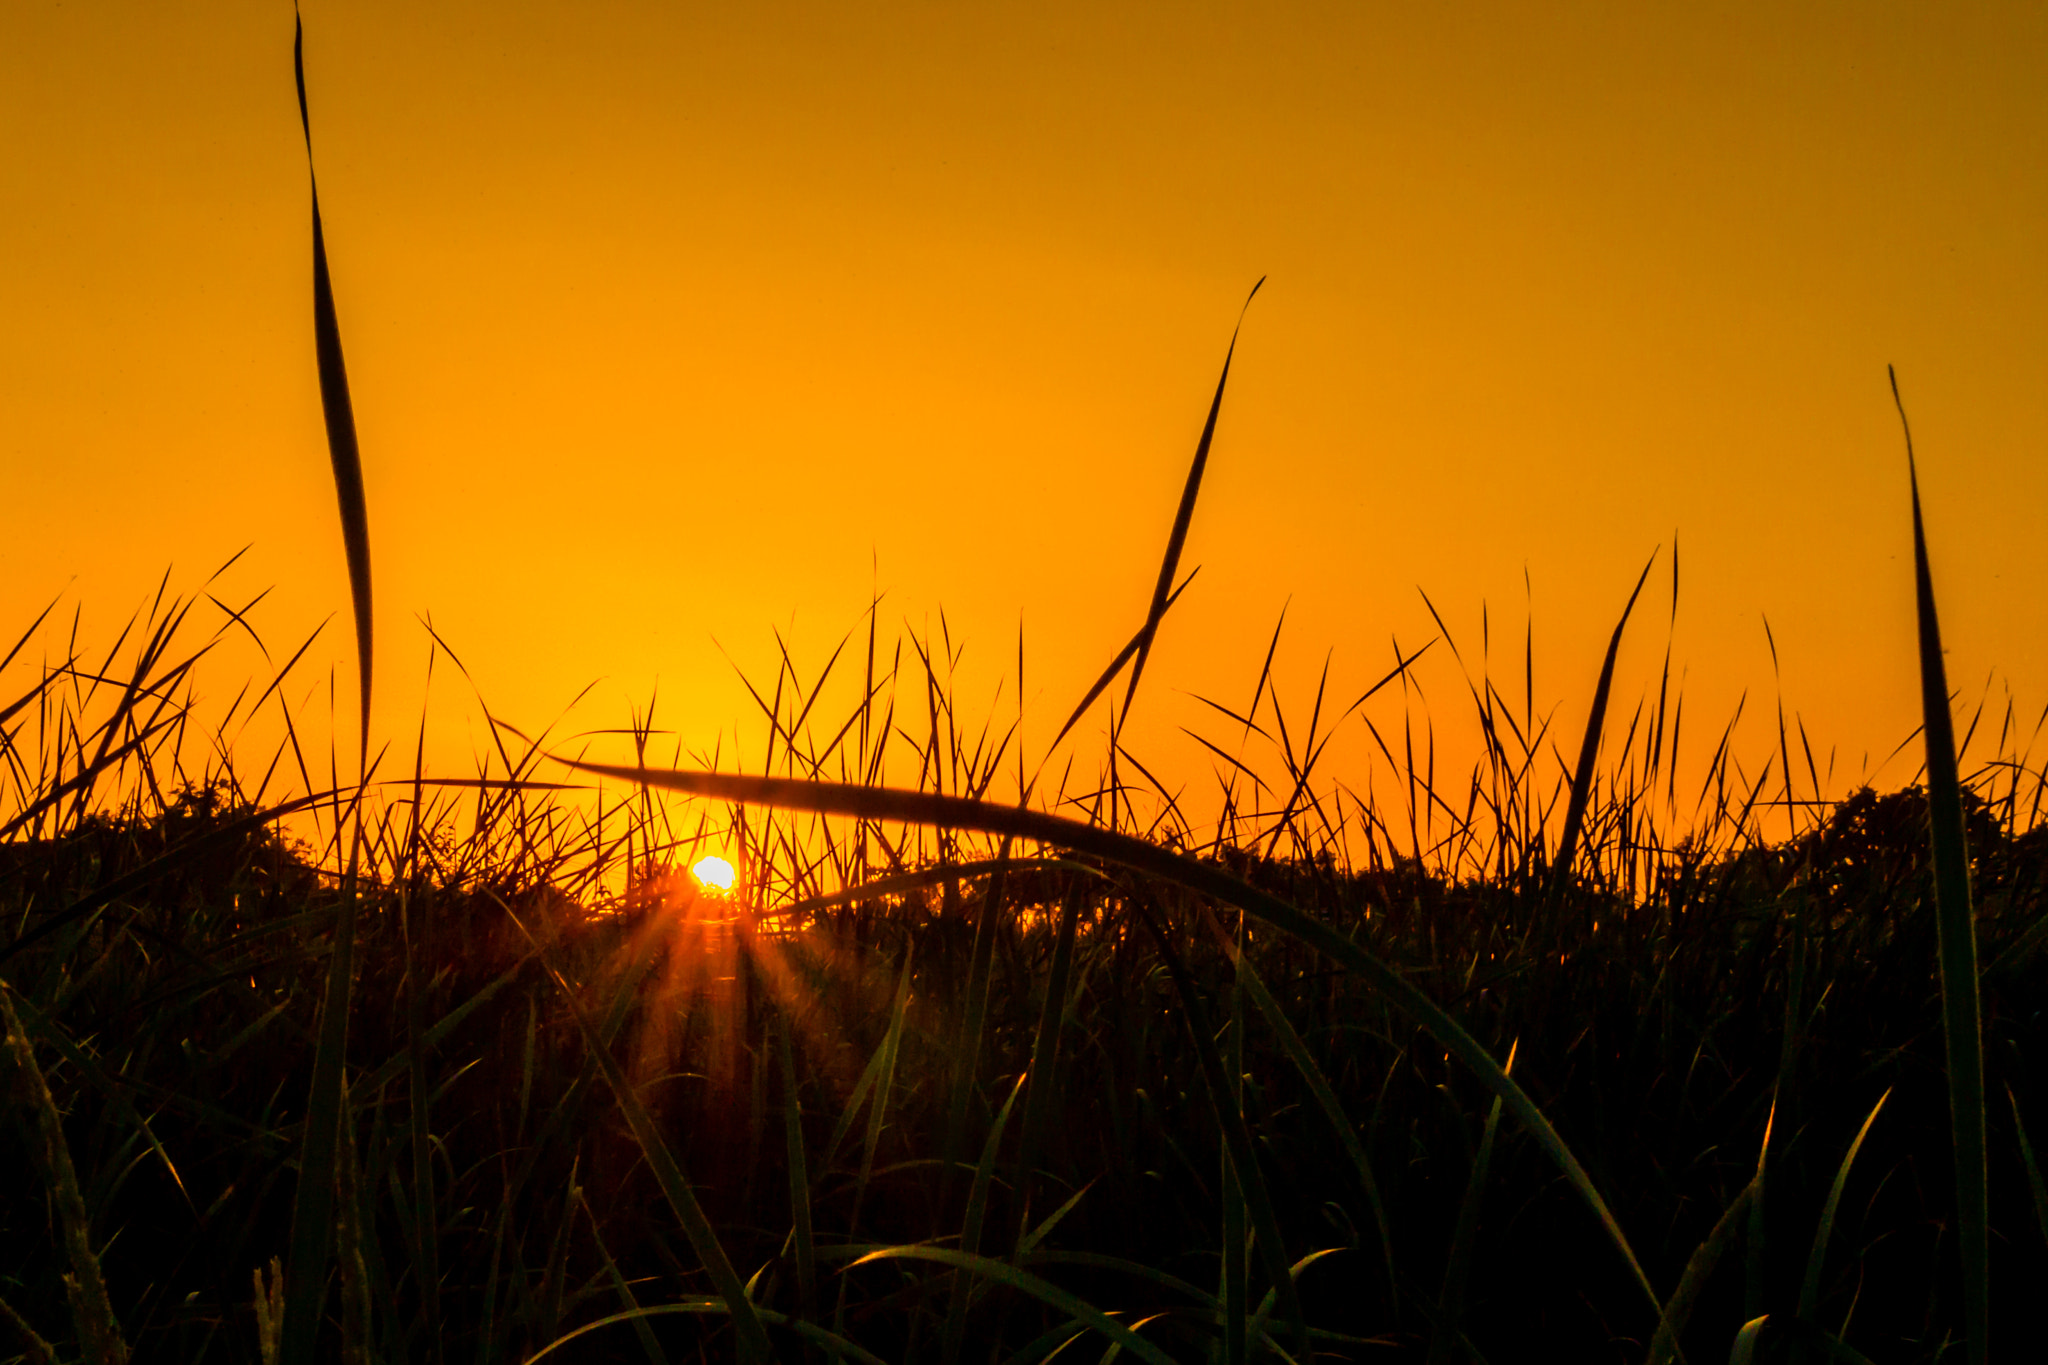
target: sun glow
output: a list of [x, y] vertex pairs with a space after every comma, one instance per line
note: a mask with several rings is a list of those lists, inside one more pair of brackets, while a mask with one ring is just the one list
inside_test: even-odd
[[732, 864], [724, 858], [714, 855], [707, 855], [696, 862], [691, 869], [692, 875], [705, 890], [718, 894], [727, 894], [733, 889], [737, 875]]

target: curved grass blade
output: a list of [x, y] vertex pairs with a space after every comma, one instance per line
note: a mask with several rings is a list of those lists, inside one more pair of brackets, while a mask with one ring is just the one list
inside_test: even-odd
[[[559, 1337], [525, 1359], [522, 1365], [532, 1365], [577, 1339], [606, 1327], [629, 1321], [643, 1322], [648, 1317], [677, 1314], [714, 1315], [727, 1312], [727, 1305], [718, 1298], [657, 1305], [650, 1305], [614, 1314], [580, 1326]], [[845, 1338], [808, 1322], [764, 1308], [754, 1310], [764, 1322], [788, 1329], [834, 1353], [865, 1365], [888, 1365], [885, 1361]]]
[[2037, 1218], [2037, 1222], [2045, 1242], [2048, 1242], [2048, 1183], [2044, 1183], [2043, 1176], [2032, 1145], [2027, 1135], [2016, 1097], [2008, 1084], [2007, 1089], [2009, 1102], [2012, 1108], [2018, 1145], [2021, 1153]]
[[1910, 434], [1894, 373], [1887, 367], [1907, 446], [1912, 509], [1918, 630], [1931, 856], [1933, 865], [1939, 965], [1956, 1174], [1958, 1243], [1962, 1269], [1965, 1325], [1969, 1365], [1983, 1365], [1988, 1357], [1988, 1220], [1984, 1089], [1978, 969], [1958, 765], [1934, 592], [1928, 558]]
[[[1030, 1072], [1020, 1073], [990, 1128], [975, 1172], [961, 1229], [959, 1247], [964, 1254], [979, 1255], [982, 1229], [988, 1195], [1002, 1138], [1018, 1097], [1025, 1087]], [[956, 1365], [964, 1341], [970, 1282], [963, 1275], [954, 1285], [942, 1341], [942, 1360], [945, 1365]]]
[[323, 411], [338, 502], [350, 582], [359, 668], [360, 756], [367, 757], [372, 677], [372, 605], [367, 507], [357, 437], [324, 241], [324, 232], [313, 171], [310, 125], [303, 65], [303, 24], [295, 13], [294, 72], [307, 154], [313, 213], [315, 347]]
[[[1253, 1235], [1296, 1343], [1305, 1354], [1307, 1347], [1306, 1322], [1288, 1269], [1278, 1222], [1235, 1089], [1231, 1086], [1214, 1041], [1218, 1033], [1210, 1023], [1197, 986], [1151, 910], [1139, 902], [1139, 916], [1154, 943], [1181, 1005], [1182, 1018], [1194, 1048], [1204, 1085], [1244, 1207], [1251, 1219]], [[1224, 1306], [1230, 1329], [1241, 1344], [1244, 1326], [1241, 1289], [1236, 1313], [1231, 1312], [1231, 1288], [1226, 1275]]]
[[1549, 894], [1554, 904], [1569, 879], [1591, 792], [1595, 764], [1616, 661], [1626, 624], [1657, 557], [1654, 551], [1634, 588], [1614, 631], [1604, 658], [1573, 779], [1565, 820], [1552, 873]]
[[1168, 881], [1236, 907], [1311, 946], [1368, 980], [1393, 1006], [1413, 1018], [1493, 1092], [1539, 1144], [1600, 1222], [1655, 1314], [1664, 1307], [1626, 1237], [1588, 1173], [1539, 1108], [1461, 1024], [1405, 976], [1327, 924], [1215, 867], [1130, 836], [1041, 811], [942, 794], [836, 782], [590, 763], [556, 756], [557, 762], [582, 771], [691, 795], [870, 820], [893, 820], [1023, 838], [1062, 847]]
[[[625, 1306], [620, 1313], [559, 1338], [532, 1359], [538, 1358], [579, 1333], [622, 1319], [630, 1320], [642, 1350], [650, 1365], [672, 1365], [647, 1321], [648, 1313], [619, 1269], [605, 1241], [595, 1212], [591, 1210], [580, 1188], [572, 1188], [573, 1203], [582, 1208], [590, 1223], [591, 1237], [616, 1296]], [[565, 1211], [564, 1226], [571, 1222], [571, 1216]]]
[[1294, 1026], [1244, 955], [1234, 952], [1237, 971], [1248, 993], [1277, 1037], [1340, 1141], [1366, 1194], [1380, 1235], [1390, 1304], [1396, 1302], [1398, 1291], [1390, 1229], [1384, 1204], [1363, 1145], [1330, 1084]]
[[[1454, 1227], [1432, 1332], [1429, 1359], [1432, 1363], [1448, 1361], [1463, 1335], [1459, 1326], [1470, 1280], [1480, 1210], [1503, 1105], [1498, 1095], [1492, 1100]], [[1511, 1073], [1515, 1051], [1513, 1044], [1502, 1070]]]
[[1874, 1105], [1841, 1161], [1822, 1210], [1806, 1266], [1796, 1314], [1803, 1322], [1814, 1323], [1819, 1300], [1820, 1284], [1827, 1247], [1840, 1200], [1853, 1164], [1864, 1140], [1891, 1092], [1888, 1088]]
[[[1277, 1344], [1271, 1341], [1267, 1325], [1278, 1302], [1277, 1290], [1269, 1289], [1263, 1297], [1248, 1327], [1248, 1335], [1253, 1340], [1263, 1341], [1269, 1349], [1278, 1350]], [[1346, 1248], [1327, 1248], [1310, 1253], [1294, 1263], [1288, 1270], [1290, 1279], [1297, 1282], [1304, 1271], [1311, 1265]]]
[[1647, 1359], [1650, 1365], [1668, 1365], [1678, 1354], [1678, 1345], [1704, 1287], [1735, 1234], [1760, 1187], [1758, 1179], [1754, 1178], [1730, 1204], [1688, 1261], [1677, 1288], [1665, 1306]]
[[740, 1359], [763, 1365], [775, 1359], [762, 1322], [674, 1155], [618, 1065], [599, 1030], [593, 1026], [568, 982], [562, 977], [526, 926], [500, 901], [507, 915], [535, 948], [585, 1039], [589, 1052], [610, 1087], [649, 1166], [703, 1266], [733, 1318], [739, 1341]]
[[1082, 893], [1072, 888], [1064, 898], [1028, 1074], [1030, 1080], [1017, 1158], [1016, 1190], [1016, 1238], [1019, 1250], [1029, 1225], [1031, 1188], [1039, 1148], [1049, 1132], [1061, 1088], [1058, 1080], [1060, 1037], [1066, 1017], [1067, 994]]
[[1758, 1316], [1745, 1323], [1735, 1337], [1729, 1358], [1729, 1365], [1750, 1365], [1763, 1329], [1768, 1324], [1768, 1314]]
[[1266, 278], [1262, 276], [1247, 296], [1231, 339], [1219, 380], [1177, 510], [1146, 619], [1133, 640], [1102, 675], [1062, 727], [1051, 748], [1055, 748], [1116, 675], [1127, 659], [1134, 659], [1122, 714], [1127, 715], [1160, 623], [1176, 594], [1174, 582], [1204, 474], [1243, 316]]
[[1096, 1330], [1152, 1365], [1173, 1365], [1171, 1359], [1150, 1342], [1077, 1296], [1007, 1262], [933, 1246], [907, 1245], [873, 1250], [852, 1263], [849, 1268], [886, 1259], [924, 1260], [981, 1276], [1028, 1295], [1065, 1314], [1076, 1323]]

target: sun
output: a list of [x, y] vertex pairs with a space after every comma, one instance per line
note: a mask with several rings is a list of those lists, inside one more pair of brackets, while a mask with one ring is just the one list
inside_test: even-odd
[[692, 875], [705, 890], [718, 894], [730, 893], [735, 883], [736, 875], [733, 865], [725, 858], [714, 855], [707, 855], [696, 862], [691, 869]]

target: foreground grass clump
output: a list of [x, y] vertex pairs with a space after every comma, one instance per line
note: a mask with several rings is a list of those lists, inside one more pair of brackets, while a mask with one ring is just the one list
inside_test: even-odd
[[[0, 872], [10, 1105], [0, 1160], [34, 1175], [0, 1190], [0, 1295], [20, 1359], [261, 1360], [291, 1234], [322, 997], [342, 906], [352, 905], [354, 966], [318, 1356], [346, 1360], [458, 1360], [731, 1358], [744, 1349], [704, 1250], [728, 1262], [775, 1353], [893, 1360], [1039, 1360], [1059, 1349], [1183, 1360], [1253, 1357], [1517, 1359], [1537, 1340], [1586, 1359], [1719, 1358], [1749, 1322], [1757, 1358], [1821, 1357], [1824, 1334], [1873, 1359], [1935, 1359], [1962, 1331], [1926, 804], [1919, 790], [1856, 794], [1776, 844], [1754, 837], [1756, 794], [1680, 841], [1644, 822], [1648, 729], [1587, 796], [1574, 875], [1554, 876], [1528, 778], [1496, 770], [1497, 826], [1438, 840], [1435, 860], [1351, 846], [1311, 800], [1257, 802], [1233, 788], [1224, 835], [1187, 851], [1364, 947], [1442, 1007], [1511, 1072], [1585, 1168], [1658, 1296], [1654, 1303], [1553, 1154], [1380, 988], [1228, 905], [1091, 855], [892, 823], [679, 803], [631, 786], [591, 812], [536, 786], [538, 746], [507, 748], [465, 785], [402, 777], [377, 787], [350, 847], [352, 789], [277, 800], [224, 765], [181, 766], [190, 674], [159, 631], [141, 647], [126, 688], [54, 669], [33, 686], [41, 740], [16, 735]], [[2048, 1212], [2026, 1132], [2041, 1132], [2048, 842], [2012, 760], [1985, 765], [1965, 793], [1988, 1068], [1994, 1337], [2004, 1354], [2048, 1340], [2035, 1285], [2048, 1269]], [[885, 778], [887, 683], [871, 673], [831, 745], [798, 747], [805, 697], [774, 698], [769, 767]], [[987, 793], [1003, 746], [967, 742], [936, 705], [916, 770], [928, 794]], [[701, 893], [682, 870], [713, 833], [748, 875], [734, 900]], [[1143, 803], [1104, 787], [1085, 803], [1105, 827]], [[82, 1255], [106, 1283], [103, 1301], [77, 1290]], [[59, 1132], [74, 1198], [42, 1132]], [[928, 651], [918, 691], [942, 687]]]

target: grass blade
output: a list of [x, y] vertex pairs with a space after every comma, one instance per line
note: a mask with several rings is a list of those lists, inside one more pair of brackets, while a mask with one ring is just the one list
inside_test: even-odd
[[1677, 1356], [1679, 1343], [1701, 1292], [1733, 1237], [1759, 1188], [1759, 1180], [1753, 1179], [1729, 1205], [1689, 1259], [1678, 1286], [1665, 1306], [1647, 1359], [1650, 1365], [1667, 1365]]
[[1917, 612], [1930, 839], [1934, 878], [1938, 949], [1956, 1178], [1958, 1241], [1962, 1269], [1965, 1326], [1969, 1365], [1983, 1365], [1988, 1357], [1989, 1276], [1985, 1105], [1976, 939], [1972, 912], [1960, 782], [1943, 656], [1910, 434], [1895, 377], [1887, 367], [1907, 446], [1912, 508]]
[[1169, 1357], [1130, 1329], [1075, 1295], [1005, 1261], [926, 1245], [907, 1245], [873, 1250], [852, 1263], [849, 1268], [886, 1259], [924, 1260], [982, 1276], [1026, 1294], [1069, 1316], [1074, 1322], [1097, 1331], [1153, 1365], [1174, 1365]]
[[[979, 1255], [982, 1229], [988, 1195], [1003, 1135], [1019, 1094], [1024, 1090], [1029, 1072], [1020, 1074], [990, 1128], [975, 1172], [961, 1229], [959, 1245], [962, 1253]], [[942, 1342], [943, 1365], [956, 1365], [964, 1340], [969, 1294], [969, 1283], [963, 1275], [954, 1285]]]
[[[1492, 1100], [1454, 1228], [1432, 1333], [1429, 1355], [1430, 1362], [1449, 1361], [1462, 1334], [1458, 1324], [1463, 1312], [1474, 1256], [1479, 1214], [1501, 1112], [1501, 1099], [1497, 1096]], [[1511, 1072], [1514, 1059], [1513, 1045], [1502, 1070]]]
[[1566, 816], [1551, 877], [1550, 894], [1553, 901], [1560, 895], [1569, 878], [1590, 797], [1601, 734], [1619, 648], [1627, 622], [1656, 558], [1654, 551], [1634, 589], [1614, 630], [1604, 658], [1573, 779]]
[[2016, 1135], [2032, 1197], [2039, 1227], [2045, 1242], [2048, 1242], [2048, 1183], [2044, 1183], [2043, 1176], [2032, 1145], [2028, 1139], [2016, 1097], [2008, 1085], [2007, 1091], [2014, 1117]]
[[323, 410], [336, 489], [350, 583], [359, 664], [360, 756], [367, 757], [372, 675], [372, 606], [367, 508], [358, 443], [324, 241], [324, 232], [311, 160], [310, 122], [303, 65], [303, 24], [295, 15], [294, 70], [307, 154], [313, 213], [315, 346]]
[[1359, 1179], [1372, 1210], [1381, 1241], [1390, 1305], [1396, 1302], [1398, 1295], [1391, 1231], [1380, 1192], [1363, 1145], [1328, 1080], [1302, 1038], [1243, 953], [1233, 953], [1237, 971], [1247, 992], [1278, 1039], [1336, 1134]]
[[1814, 1323], [1818, 1305], [1820, 1285], [1827, 1247], [1843, 1190], [1861, 1145], [1891, 1092], [1888, 1088], [1872, 1108], [1841, 1161], [1821, 1213], [1807, 1263], [1798, 1302], [1797, 1315], [1803, 1322]]
[[[1278, 1222], [1235, 1089], [1231, 1086], [1215, 1044], [1216, 1032], [1211, 1025], [1196, 984], [1153, 913], [1139, 903], [1139, 917], [1152, 938], [1181, 1006], [1182, 1020], [1191, 1039], [1210, 1106], [1217, 1120], [1223, 1145], [1252, 1226], [1253, 1235], [1297, 1347], [1306, 1353], [1307, 1335], [1301, 1304], [1288, 1268]], [[1235, 1317], [1226, 1296], [1225, 1313], [1242, 1333], [1242, 1297]]]
[[1115, 676], [1127, 659], [1133, 663], [1122, 714], [1127, 715], [1160, 623], [1176, 593], [1173, 585], [1201, 486], [1244, 312], [1264, 282], [1263, 276], [1247, 296], [1226, 353], [1226, 358], [1177, 509], [1147, 617], [1130, 644], [1121, 652], [1061, 728], [1051, 747], [1055, 748]]

